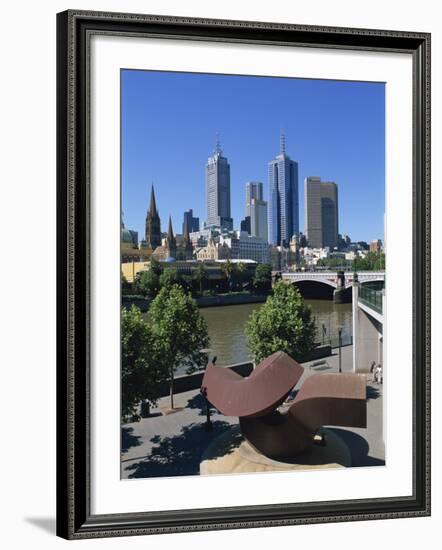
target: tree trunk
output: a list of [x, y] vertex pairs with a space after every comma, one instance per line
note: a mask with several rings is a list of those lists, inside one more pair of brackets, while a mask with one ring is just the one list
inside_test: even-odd
[[173, 369], [171, 369], [170, 374], [170, 408], [173, 409], [174, 407], [174, 395], [173, 390], [174, 374]]

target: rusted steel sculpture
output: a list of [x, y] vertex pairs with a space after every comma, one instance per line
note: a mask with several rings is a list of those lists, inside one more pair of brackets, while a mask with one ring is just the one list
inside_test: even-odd
[[366, 428], [366, 387], [364, 375], [354, 374], [335, 374], [329, 373], [313, 374], [305, 380], [288, 411], [281, 413], [277, 409], [285, 400], [302, 376], [304, 368], [284, 352], [279, 351], [260, 362], [247, 379], [227, 368], [208, 365], [201, 386], [205, 389], [208, 401], [223, 414], [229, 416], [238, 416], [242, 433], [252, 446], [267, 457], [275, 459], [292, 458], [313, 444], [315, 434], [321, 426], [330, 425]]

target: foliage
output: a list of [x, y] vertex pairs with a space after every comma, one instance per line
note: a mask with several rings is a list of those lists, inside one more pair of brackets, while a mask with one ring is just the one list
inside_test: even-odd
[[253, 281], [255, 288], [259, 290], [269, 290], [271, 287], [272, 268], [270, 264], [258, 264], [255, 273]]
[[385, 269], [385, 253], [368, 252], [365, 258], [358, 258], [354, 260], [353, 265], [353, 269], [356, 271], [362, 271], [381, 270]]
[[121, 309], [122, 378], [121, 382], [122, 398], [121, 404], [123, 421], [132, 421], [138, 419], [137, 410], [138, 403], [142, 399], [147, 399], [154, 404], [159, 396], [159, 385], [168, 380], [168, 373], [159, 359], [159, 350], [151, 327], [143, 321], [140, 310], [133, 304], [130, 310]]
[[199, 290], [201, 294], [203, 291], [203, 287], [204, 283], [208, 280], [208, 274], [206, 266], [202, 263], [198, 263], [198, 264], [194, 271], [192, 276], [195, 281], [199, 286]]
[[158, 276], [160, 276], [163, 270], [159, 262], [155, 258], [151, 258], [150, 263], [150, 270]]
[[121, 275], [121, 285], [122, 291], [126, 291], [131, 289], [131, 285], [127, 280], [127, 279], [123, 273]]
[[243, 262], [239, 262], [236, 264], [234, 264], [234, 267], [233, 274], [240, 288], [243, 288], [245, 281], [247, 277], [247, 265]]
[[175, 285], [182, 285], [183, 283], [182, 278], [176, 269], [172, 268], [166, 268], [162, 273], [159, 278], [160, 286], [162, 288], [166, 287], [169, 288]]
[[318, 260], [316, 265], [319, 267], [322, 267], [337, 268], [345, 266], [350, 266], [352, 265], [351, 261], [344, 259], [346, 258], [338, 257], [332, 257], [334, 256], [326, 258], [322, 258]]
[[234, 266], [231, 260], [227, 259], [227, 260], [223, 262], [221, 268], [227, 280], [229, 288], [230, 288], [230, 286], [232, 275], [234, 271]]
[[208, 348], [209, 340], [206, 321], [201, 315], [195, 302], [190, 295], [186, 294], [180, 286], [175, 284], [170, 287], [164, 286], [152, 303], [149, 310], [149, 317], [153, 333], [161, 351], [161, 361], [168, 369], [171, 388], [171, 405], [173, 409], [173, 382], [174, 374], [180, 366], [188, 367], [188, 373], [204, 366], [207, 359], [205, 354], [201, 353], [201, 349]]
[[160, 278], [154, 271], [150, 270], [148, 271], [141, 271], [137, 274], [134, 285], [136, 291], [143, 295], [145, 297], [152, 298], [156, 296], [159, 291], [160, 287]]
[[268, 297], [265, 304], [259, 309], [253, 312], [246, 325], [246, 333], [248, 345], [255, 362], [259, 362], [269, 355], [279, 350], [284, 351], [297, 360], [299, 360], [313, 349], [316, 330], [310, 307], [306, 305], [298, 290], [292, 285], [287, 285], [282, 280], [275, 284], [272, 295]]

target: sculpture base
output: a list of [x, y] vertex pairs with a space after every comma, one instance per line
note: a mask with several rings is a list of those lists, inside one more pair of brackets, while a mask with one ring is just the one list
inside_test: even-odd
[[237, 446], [232, 449], [232, 442], [238, 439], [239, 427], [233, 427], [213, 441], [203, 455], [200, 467], [200, 475], [207, 475], [282, 471], [311, 470], [347, 467], [351, 466], [351, 455], [346, 443], [332, 431], [324, 428], [319, 432], [326, 437], [326, 445], [315, 444], [308, 450], [290, 460], [283, 462], [270, 459], [260, 453], [244, 440]]

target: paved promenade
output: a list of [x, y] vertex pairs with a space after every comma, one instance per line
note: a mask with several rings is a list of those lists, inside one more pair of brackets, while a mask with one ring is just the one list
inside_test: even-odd
[[[218, 413], [212, 408], [213, 431], [205, 431], [205, 413], [204, 400], [197, 390], [174, 395], [174, 402], [178, 411], [171, 414], [165, 414], [169, 405], [169, 398], [160, 399], [157, 407], [151, 409], [151, 416], [138, 422], [125, 424], [122, 429], [122, 478], [166, 477], [180, 475], [198, 475], [201, 458], [205, 450], [212, 441], [234, 425], [238, 425], [238, 417], [227, 417]], [[368, 374], [367, 393], [367, 429], [343, 428], [332, 428], [347, 444], [352, 452], [352, 466], [372, 466], [384, 464], [384, 448], [382, 440], [382, 386], [371, 382]], [[302, 385], [304, 378], [319, 372], [338, 372], [338, 352], [334, 349], [334, 354], [324, 360], [324, 364], [313, 366], [314, 362], [304, 363], [305, 371], [297, 386]], [[342, 372], [351, 372], [352, 346], [342, 347]], [[232, 448], [238, 446], [242, 440], [239, 433], [232, 441]]]

